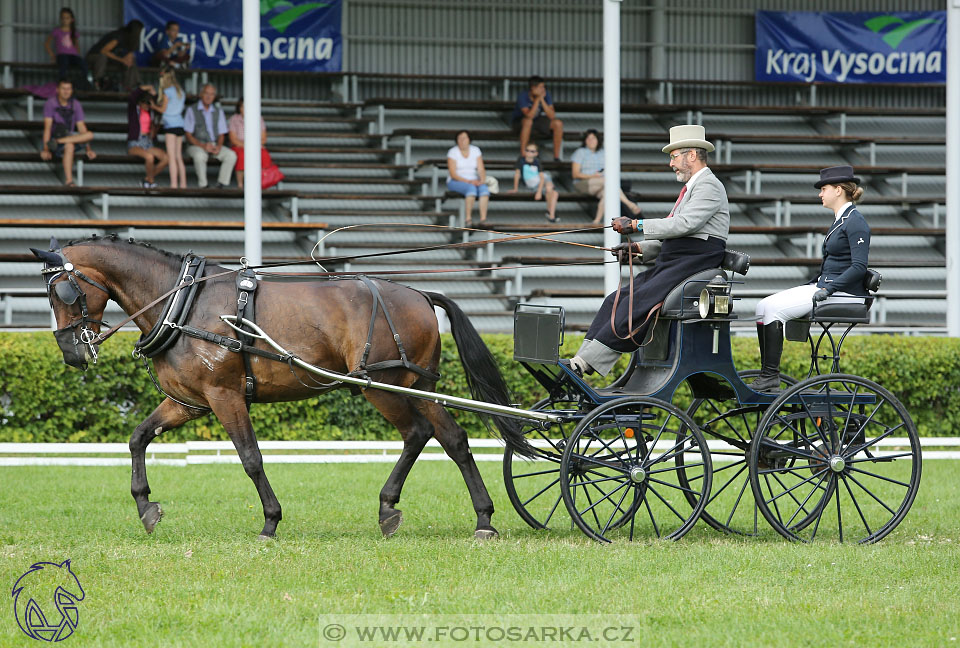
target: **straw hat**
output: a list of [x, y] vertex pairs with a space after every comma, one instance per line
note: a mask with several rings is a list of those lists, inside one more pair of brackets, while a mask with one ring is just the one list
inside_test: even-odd
[[704, 149], [708, 152], [713, 152], [715, 149], [714, 145], [705, 140], [705, 130], [703, 126], [699, 125], [678, 125], [670, 128], [670, 143], [662, 149], [663, 152], [668, 153], [677, 149], [684, 148], [700, 148]]

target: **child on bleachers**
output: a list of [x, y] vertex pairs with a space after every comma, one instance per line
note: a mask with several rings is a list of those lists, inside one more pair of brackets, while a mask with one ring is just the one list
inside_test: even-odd
[[513, 188], [507, 193], [517, 193], [521, 177], [526, 188], [534, 190], [534, 200], [538, 201], [545, 196], [547, 208], [546, 217], [549, 222], [554, 223], [559, 221], [555, 214], [556, 206], [559, 196], [549, 174], [543, 171], [539, 157], [537, 144], [528, 141], [523, 153], [516, 161]]
[[51, 31], [43, 45], [50, 56], [52, 62], [58, 64], [58, 79], [67, 78], [68, 70], [72, 65], [78, 67], [82, 70], [83, 78], [83, 83], [87, 83], [88, 69], [85, 61], [79, 54], [75, 15], [70, 8], [65, 7], [60, 10], [59, 19], [60, 25]]
[[171, 188], [186, 188], [186, 173], [182, 150], [184, 135], [184, 119], [183, 114], [186, 95], [177, 81], [175, 71], [171, 68], [164, 68], [160, 76], [159, 88], [161, 93], [159, 105], [153, 107], [162, 114], [162, 121], [166, 151], [169, 162], [170, 183]]
[[156, 91], [151, 85], [142, 85], [133, 90], [128, 97], [128, 136], [127, 141], [128, 153], [143, 159], [145, 166], [145, 177], [141, 182], [141, 186], [145, 189], [157, 188], [155, 180], [156, 175], [164, 169], [168, 163], [168, 156], [161, 149], [154, 145], [153, 119], [151, 107]]

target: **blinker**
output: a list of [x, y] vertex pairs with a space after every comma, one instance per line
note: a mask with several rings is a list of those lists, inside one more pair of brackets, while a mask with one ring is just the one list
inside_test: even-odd
[[80, 295], [80, 293], [72, 283], [68, 281], [62, 281], [53, 285], [59, 299], [66, 305], [72, 305], [76, 302]]

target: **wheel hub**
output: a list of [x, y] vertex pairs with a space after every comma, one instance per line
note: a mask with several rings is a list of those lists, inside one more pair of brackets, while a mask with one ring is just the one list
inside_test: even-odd
[[841, 472], [846, 468], [846, 463], [844, 459], [837, 455], [833, 455], [829, 460], [829, 465], [831, 469], [835, 472]]
[[646, 472], [641, 466], [636, 466], [631, 469], [629, 475], [632, 482], [637, 483], [641, 483], [645, 481], [647, 476]]

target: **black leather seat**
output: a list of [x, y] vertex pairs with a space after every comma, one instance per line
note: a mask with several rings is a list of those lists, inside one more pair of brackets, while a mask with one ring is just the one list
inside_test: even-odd
[[720, 268], [714, 268], [695, 273], [687, 278], [670, 291], [665, 299], [660, 316], [687, 319], [699, 318], [699, 302], [700, 294], [710, 280], [720, 274], [727, 280], [727, 274]]
[[810, 317], [811, 321], [829, 323], [870, 323], [869, 311], [874, 301], [873, 297], [867, 297], [863, 303], [840, 303], [818, 304]]

